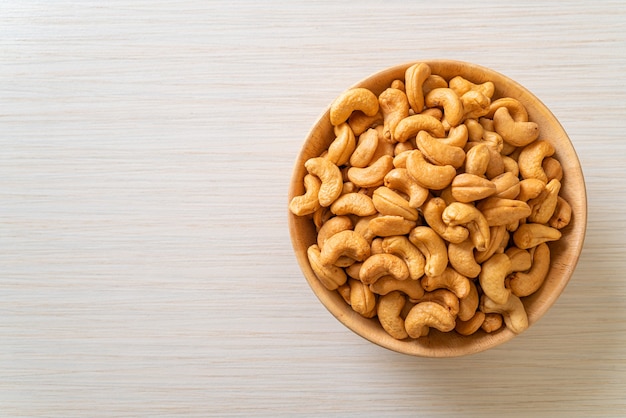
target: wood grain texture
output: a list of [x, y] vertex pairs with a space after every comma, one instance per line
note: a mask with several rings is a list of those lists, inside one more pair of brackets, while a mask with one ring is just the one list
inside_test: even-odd
[[[621, 1], [473, 2], [456, 1], [423, 4], [395, 1], [319, 2], [122, 1], [6, 1], [0, 6], [0, 415], [62, 417], [85, 416], [423, 416], [620, 416], [626, 408], [626, 285], [621, 275], [625, 268], [626, 146], [620, 124], [626, 111], [626, 11]], [[345, 329], [315, 298], [296, 264], [287, 229], [287, 190], [293, 164], [309, 128], [338, 93], [364, 77], [391, 65], [431, 58], [450, 58], [482, 64], [513, 78], [537, 95], [559, 119], [577, 149], [587, 181], [589, 220], [584, 250], [573, 278], [555, 306], [523, 336], [487, 352], [460, 359], [415, 359], [377, 347]]]

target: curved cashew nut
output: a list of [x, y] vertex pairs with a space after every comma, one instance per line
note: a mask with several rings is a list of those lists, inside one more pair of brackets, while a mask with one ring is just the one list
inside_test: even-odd
[[516, 199], [522, 201], [526, 202], [537, 197], [544, 190], [546, 183], [541, 180], [533, 178], [529, 178], [520, 181], [519, 185], [520, 187], [520, 191]]
[[539, 134], [539, 127], [537, 123], [533, 122], [516, 122], [510, 114], [506, 107], [502, 107], [495, 111], [493, 118], [494, 123], [494, 127], [497, 133], [502, 136], [503, 140], [514, 146], [525, 146], [538, 138]]
[[500, 98], [492, 102], [490, 106], [489, 112], [485, 116], [485, 118], [493, 119], [495, 112], [499, 109], [503, 107], [507, 109], [515, 122], [528, 122], [528, 114], [525, 107], [516, 99], [510, 97]]
[[384, 176], [384, 185], [390, 189], [397, 190], [405, 194], [409, 197], [409, 206], [416, 209], [423, 205], [429, 194], [429, 190], [421, 186], [410, 176], [405, 168], [394, 168]]
[[482, 93], [474, 90], [471, 90], [458, 97], [460, 97], [464, 113], [464, 118], [478, 118], [483, 116], [489, 112], [489, 108], [491, 101], [489, 97]]
[[321, 262], [321, 252], [316, 243], [307, 248], [307, 256], [312, 269], [319, 281], [329, 290], [334, 290], [345, 283], [346, 283], [347, 277], [343, 269], [333, 265], [326, 265]]
[[486, 295], [482, 295], [479, 309], [485, 313], [497, 313], [501, 314], [507, 327], [514, 333], [519, 334], [528, 328], [528, 318], [524, 306], [519, 297], [511, 294], [505, 304], [499, 304], [492, 300]]
[[375, 235], [381, 237], [386, 237], [398, 235], [406, 235], [418, 224], [414, 221], [411, 221], [401, 216], [387, 215], [381, 215], [383, 216], [378, 216], [370, 220], [368, 224], [368, 229]]
[[509, 258], [511, 262], [511, 272], [517, 272], [528, 271], [532, 265], [532, 259], [531, 255], [529, 251], [513, 246], [504, 251]]
[[341, 256], [346, 256], [358, 261], [362, 261], [370, 256], [370, 244], [359, 234], [352, 230], [345, 230], [337, 233], [326, 239], [323, 247], [321, 250], [320, 260], [322, 264], [327, 265], [334, 264]]
[[330, 207], [331, 212], [336, 215], [346, 215], [353, 214], [359, 216], [369, 216], [375, 214], [377, 211], [371, 198], [365, 194], [356, 192], [350, 192], [342, 195], [333, 202]]
[[435, 302], [447, 308], [450, 313], [455, 317], [456, 317], [459, 311], [459, 307], [460, 303], [459, 299], [454, 293], [447, 289], [441, 288], [432, 291], [426, 292], [420, 299], [410, 300], [413, 302], [419, 303], [427, 301], [431, 302]]
[[449, 88], [436, 88], [428, 93], [425, 98], [425, 102], [428, 107], [443, 107], [444, 115], [444, 127], [446, 124], [450, 127], [457, 126], [461, 121], [464, 114], [462, 102], [455, 92]]
[[563, 179], [563, 170], [562, 166], [559, 161], [555, 158], [551, 157], [548, 157], [543, 160], [542, 164], [542, 168], [543, 168], [549, 181], [556, 179], [560, 181]]
[[550, 241], [555, 241], [561, 238], [561, 232], [557, 229], [541, 224], [531, 223], [527, 223], [520, 226], [513, 234], [513, 240], [516, 246], [523, 249], [528, 249], [536, 246], [542, 243]]
[[525, 179], [533, 178], [541, 180], [544, 184], [548, 182], [547, 176], [542, 166], [543, 159], [553, 155], [555, 151], [554, 147], [548, 142], [544, 140], [536, 140], [523, 148], [519, 155], [518, 162], [519, 169], [522, 176]]
[[372, 255], [363, 262], [360, 271], [360, 279], [363, 283], [368, 285], [374, 283], [383, 276], [390, 276], [398, 280], [405, 280], [409, 278], [409, 272], [406, 263], [400, 258], [391, 254], [382, 253]]
[[395, 129], [398, 123], [403, 119], [409, 116], [409, 103], [406, 94], [401, 90], [393, 88], [388, 88], [379, 95], [379, 106], [384, 119], [383, 136], [386, 141], [394, 143], [396, 142], [394, 135]]
[[469, 231], [464, 226], [452, 226], [444, 223], [442, 219], [442, 215], [447, 205], [443, 199], [439, 197], [434, 197], [430, 196], [422, 206], [422, 213], [427, 224], [439, 235], [445, 240], [451, 243], [460, 243], [467, 239], [469, 235]]
[[355, 135], [350, 127], [346, 122], [334, 127], [334, 130], [336, 137], [334, 141], [330, 144], [326, 157], [338, 166], [346, 164], [355, 150], [356, 142]]
[[416, 144], [418, 148], [422, 153], [424, 157], [434, 164], [440, 166], [450, 165], [457, 169], [461, 167], [465, 160], [465, 153], [462, 148], [445, 144], [432, 136], [425, 131], [420, 131], [416, 137]]
[[443, 332], [448, 332], [453, 330], [456, 324], [455, 319], [445, 307], [435, 302], [430, 302], [426, 301], [417, 304], [410, 310], [405, 319], [405, 328], [408, 334], [412, 338], [418, 338], [428, 335], [430, 327], [435, 328]]
[[449, 87], [460, 97], [466, 93], [470, 91], [475, 91], [480, 93], [484, 95], [488, 98], [492, 97], [495, 91], [495, 86], [493, 82], [489, 81], [479, 84], [473, 83], [466, 79], [461, 76], [454, 76], [449, 82]]
[[487, 145], [483, 143], [478, 143], [473, 146], [466, 152], [465, 169], [465, 173], [483, 177], [488, 169], [491, 154]]
[[398, 235], [394, 236], [385, 237], [382, 242], [382, 250], [386, 253], [395, 255], [403, 259], [407, 266], [409, 271], [409, 277], [413, 280], [418, 280], [424, 275], [425, 259], [423, 255], [410, 241], [405, 235]]
[[486, 295], [497, 304], [505, 304], [511, 293], [511, 290], [505, 287], [505, 279], [512, 269], [512, 265], [508, 256], [503, 253], [497, 253], [482, 264], [482, 270], [479, 276], [479, 281], [484, 294]]
[[383, 155], [372, 164], [369, 166], [364, 168], [356, 167], [350, 167], [347, 172], [348, 179], [356, 185], [363, 188], [375, 187], [383, 184], [384, 176], [393, 168], [393, 157], [389, 155]]
[[479, 142], [482, 140], [484, 129], [482, 125], [478, 120], [469, 118], [465, 120], [463, 124], [467, 127], [468, 133], [468, 141], [473, 142]]
[[437, 276], [443, 274], [448, 263], [448, 258], [446, 245], [443, 239], [432, 229], [426, 226], [417, 226], [409, 233], [409, 239], [418, 249], [424, 256], [426, 260], [424, 271], [425, 275], [430, 276]]
[[380, 297], [377, 308], [377, 315], [382, 326], [385, 331], [394, 338], [401, 340], [408, 337], [405, 327], [404, 320], [401, 316], [401, 312], [406, 302], [406, 297], [400, 291], [394, 291], [392, 292]]
[[312, 216], [314, 224], [316, 228], [316, 231], [318, 231], [324, 223], [334, 215], [330, 210], [328, 207], [321, 207], [315, 211]]
[[508, 155], [502, 155], [502, 159], [504, 167], [504, 171], [512, 173], [519, 181], [519, 167], [517, 162], [518, 161]]
[[371, 291], [367, 285], [365, 285], [358, 280], [353, 279], [349, 279], [348, 283], [350, 287], [350, 304], [353, 310], [358, 313], [367, 318], [370, 318], [376, 315], [376, 295]]
[[401, 216], [410, 221], [416, 221], [418, 218], [418, 210], [410, 206], [408, 201], [391, 189], [384, 186], [380, 186], [374, 192], [372, 198], [373, 204], [377, 211], [383, 215]]
[[385, 253], [384, 252], [382, 245], [383, 239], [382, 237], [377, 237], [372, 240], [372, 241], [370, 245], [371, 251], [370, 250], [370, 255], [381, 254]]
[[447, 206], [442, 215], [443, 222], [449, 225], [462, 225], [468, 228], [471, 239], [478, 251], [482, 251], [486, 250], [490, 243], [490, 231], [488, 222], [483, 215], [474, 205], [461, 202], [454, 202]]
[[368, 116], [375, 116], [379, 109], [379, 104], [377, 96], [366, 88], [353, 88], [345, 91], [337, 97], [330, 107], [329, 115], [331, 124], [337, 126], [346, 121], [355, 110], [361, 111]]
[[419, 280], [398, 280], [391, 276], [383, 276], [373, 283], [369, 285], [371, 291], [376, 294], [381, 295], [389, 294], [390, 292], [397, 291], [404, 293], [411, 300], [416, 300], [423, 296], [424, 291]]
[[557, 199], [557, 204], [553, 215], [549, 221], [549, 226], [557, 229], [561, 229], [568, 225], [571, 220], [572, 211], [571, 207], [567, 201], [563, 198], [559, 196]]
[[336, 216], [331, 218], [322, 225], [318, 232], [317, 237], [317, 244], [319, 248], [323, 248], [325, 241], [332, 236], [337, 233], [346, 230], [351, 230], [353, 226], [352, 220], [347, 216]]
[[560, 180], [554, 179], [549, 181], [544, 190], [537, 198], [533, 199], [528, 202], [531, 212], [528, 216], [528, 221], [541, 224], [547, 224], [553, 216], [557, 205], [559, 192], [561, 188]]
[[423, 85], [423, 89], [424, 97], [431, 91], [437, 88], [444, 88], [448, 87], [448, 82], [441, 76], [436, 74], [432, 74], [426, 78]]
[[508, 285], [514, 295], [521, 297], [529, 296], [538, 290], [544, 282], [550, 268], [550, 249], [546, 243], [542, 243], [535, 248], [532, 259], [532, 265], [526, 273], [522, 272], [516, 272], [508, 279]]
[[509, 199], [515, 199], [518, 195], [520, 191], [520, 181], [518, 176], [512, 172], [506, 170], [504, 173], [496, 177], [491, 180], [496, 187], [496, 191], [494, 197]]
[[486, 314], [480, 311], [476, 311], [473, 316], [466, 320], [461, 320], [460, 317], [457, 317], [456, 322], [455, 331], [460, 334], [464, 336], [468, 336], [473, 334], [479, 330], [484, 322]]
[[315, 176], [310, 174], [306, 174], [303, 181], [304, 183], [305, 192], [302, 196], [294, 196], [289, 204], [289, 210], [297, 216], [302, 216], [314, 213], [317, 210], [321, 207], [319, 203], [318, 196], [319, 190], [321, 186], [321, 181]]
[[425, 63], [418, 63], [409, 67], [405, 72], [405, 87], [407, 98], [412, 110], [416, 113], [420, 113], [423, 109], [424, 105], [424, 98], [423, 85], [425, 81], [431, 74], [431, 68]]
[[350, 126], [355, 136], [359, 136], [367, 130], [371, 128], [375, 127], [383, 123], [383, 117], [380, 111], [373, 116], [369, 116], [360, 111], [356, 111], [351, 114], [347, 122]]
[[478, 175], [467, 173], [463, 173], [456, 176], [451, 183], [451, 192], [453, 197], [459, 202], [468, 203], [484, 199], [496, 193], [496, 185], [491, 181]]
[[309, 158], [305, 163], [305, 168], [307, 169], [308, 173], [317, 176], [321, 181], [321, 185], [318, 194], [318, 199], [321, 206], [326, 207], [330, 206], [341, 194], [343, 186], [343, 181], [341, 172], [336, 164], [325, 158], [320, 157]]
[[498, 313], [485, 313], [483, 324], [482, 323], [481, 328], [485, 333], [490, 333], [494, 332], [498, 330], [502, 327], [503, 321], [502, 315]]
[[497, 252], [503, 252], [509, 241], [510, 237], [506, 226], [490, 226], [490, 232], [491, 238], [489, 246], [483, 251], [476, 251], [474, 255], [477, 263], [482, 263], [488, 259]]
[[421, 280], [422, 287], [427, 291], [432, 291], [444, 288], [449, 290], [453, 293], [460, 299], [467, 297], [471, 291], [469, 282], [470, 280], [456, 271], [452, 268], [446, 267], [443, 273], [437, 276], [424, 276]]
[[478, 308], [479, 302], [479, 295], [477, 287], [473, 280], [468, 280], [470, 288], [469, 293], [464, 297], [459, 299], [459, 304], [458, 319], [463, 321], [467, 321], [471, 319], [475, 314]]
[[359, 136], [358, 143], [349, 159], [351, 167], [356, 167], [363, 168], [368, 166], [372, 159], [378, 147], [378, 134], [376, 130], [372, 128], [370, 128]]
[[474, 255], [474, 244], [469, 238], [459, 243], [454, 243], [450, 242], [448, 246], [448, 256], [450, 264], [453, 268], [461, 274], [469, 278], [474, 278], [478, 276], [481, 270], [481, 266], [476, 261]]
[[531, 214], [531, 207], [526, 203], [522, 201], [514, 199], [507, 199], [496, 197], [490, 197], [477, 204], [477, 209], [481, 211], [489, 226], [494, 226], [509, 225], [519, 221], [527, 217]]
[[468, 141], [468, 129], [465, 124], [461, 124], [454, 127], [451, 127], [448, 132], [448, 136], [444, 138], [440, 138], [437, 140], [446, 145], [462, 148], [464, 148]]
[[399, 142], [405, 142], [411, 138], [415, 137], [417, 133], [423, 130], [428, 132], [437, 137], [445, 137], [445, 132], [444, 125], [439, 120], [432, 116], [423, 114], [417, 114], [406, 117], [397, 124], [394, 134], [395, 140]]
[[420, 150], [414, 150], [407, 152], [406, 168], [410, 176], [419, 184], [428, 189], [437, 190], [442, 190], [450, 184], [456, 175], [456, 169], [450, 165], [438, 166], [427, 162]]

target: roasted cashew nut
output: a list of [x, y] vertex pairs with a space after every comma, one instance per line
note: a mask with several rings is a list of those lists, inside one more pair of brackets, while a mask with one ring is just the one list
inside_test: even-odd
[[446, 144], [433, 137], [425, 131], [420, 131], [416, 137], [416, 144], [419, 149], [427, 160], [436, 165], [441, 166], [450, 165], [457, 169], [461, 167], [465, 160], [465, 153], [462, 148]]
[[459, 202], [468, 203], [484, 199], [496, 193], [496, 185], [491, 181], [478, 175], [467, 173], [462, 173], [455, 176], [451, 183], [451, 192], [453, 197]]
[[489, 112], [485, 116], [485, 118], [493, 119], [493, 117], [496, 111], [501, 108], [506, 108], [512, 117], [514, 121], [519, 122], [528, 122], [528, 114], [526, 108], [516, 99], [508, 97], [503, 97], [491, 102]]
[[379, 106], [384, 119], [383, 136], [387, 142], [395, 143], [396, 142], [394, 134], [397, 124], [403, 119], [409, 116], [409, 103], [406, 94], [401, 90], [393, 88], [388, 88], [379, 95]]
[[466, 118], [478, 118], [483, 116], [489, 112], [489, 108], [491, 101], [489, 97], [482, 93], [474, 90], [471, 90], [459, 96], [462, 104], [464, 114], [463, 117]]
[[468, 280], [469, 285], [470, 289], [469, 293], [464, 297], [459, 299], [459, 308], [457, 316], [459, 320], [463, 321], [467, 321], [471, 319], [475, 314], [477, 310], [479, 303], [479, 295], [477, 287], [473, 280]]
[[354, 111], [348, 119], [347, 123], [349, 124], [355, 136], [359, 136], [363, 133], [370, 128], [373, 128], [379, 125], [383, 124], [383, 117], [380, 111], [373, 116], [369, 116], [360, 111]]
[[537, 291], [544, 282], [550, 268], [550, 249], [546, 243], [542, 243], [535, 248], [532, 259], [532, 265], [527, 272], [515, 272], [508, 280], [508, 285], [514, 295], [521, 297], [529, 296]]
[[548, 179], [548, 182], [554, 179], [561, 181], [563, 178], [563, 169], [561, 164], [556, 158], [550, 157], [546, 157], [542, 163], [542, 167]]
[[409, 277], [413, 280], [419, 280], [424, 275], [425, 259], [423, 255], [410, 241], [405, 235], [398, 235], [394, 236], [385, 237], [382, 242], [382, 250], [386, 253], [395, 255], [403, 259], [407, 266], [409, 271]]
[[376, 296], [369, 288], [369, 287], [358, 280], [353, 279], [349, 279], [348, 283], [350, 287], [350, 304], [353, 310], [358, 313], [367, 318], [370, 318], [376, 315], [376, 308], [377, 300]]
[[479, 278], [480, 285], [485, 295], [498, 304], [505, 304], [511, 293], [511, 290], [505, 287], [505, 279], [512, 269], [512, 265], [508, 256], [503, 253], [497, 253], [482, 264], [482, 269]]
[[462, 320], [459, 316], [456, 319], [455, 331], [461, 335], [468, 336], [473, 334], [479, 330], [484, 322], [486, 314], [480, 311], [476, 311], [473, 316], [466, 320]]
[[414, 150], [407, 153], [406, 168], [410, 176], [419, 184], [428, 189], [437, 190], [442, 190], [450, 184], [456, 175], [456, 169], [450, 165], [438, 166], [427, 162], [420, 150]]
[[455, 317], [456, 317], [459, 311], [459, 306], [460, 302], [458, 297], [454, 293], [449, 290], [444, 288], [440, 288], [432, 291], [426, 292], [424, 294], [420, 299], [411, 300], [412, 302], [419, 303], [427, 301], [431, 302], [435, 302], [439, 304], [448, 309], [449, 312]]
[[527, 223], [520, 226], [513, 234], [513, 240], [516, 246], [523, 249], [528, 249], [536, 246], [542, 243], [550, 241], [555, 241], [561, 238], [561, 233], [559, 230], [543, 224]]
[[369, 165], [378, 147], [378, 134], [376, 130], [372, 128], [370, 128], [359, 136], [358, 142], [353, 153], [350, 157], [350, 166], [364, 168]]
[[488, 259], [497, 252], [502, 252], [508, 243], [510, 237], [506, 226], [502, 225], [503, 226], [494, 226], [490, 227], [490, 235], [491, 237], [489, 245], [484, 251], [475, 251], [474, 255], [477, 263], [482, 263]]
[[405, 327], [404, 319], [401, 316], [402, 309], [404, 308], [406, 301], [404, 294], [398, 291], [394, 291], [392, 292], [380, 297], [377, 308], [377, 315], [382, 326], [385, 331], [394, 338], [401, 340], [408, 337]]
[[503, 318], [501, 314], [497, 313], [485, 313], [484, 321], [481, 326], [482, 330], [487, 333], [492, 333], [498, 330], [502, 327], [503, 323]]
[[471, 290], [468, 278], [460, 274], [452, 268], [446, 267], [440, 276], [424, 276], [421, 280], [422, 287], [427, 291], [432, 291], [444, 288], [449, 290], [455, 294], [460, 299], [467, 297]]
[[370, 220], [368, 224], [368, 229], [375, 235], [381, 237], [385, 237], [408, 234], [416, 225], [416, 221], [411, 221], [401, 216], [387, 215], [381, 215]]
[[530, 178], [521, 180], [519, 184], [520, 188], [520, 191], [516, 199], [521, 201], [526, 202], [537, 197], [545, 188], [546, 183], [541, 180], [533, 178]]
[[502, 136], [503, 140], [516, 147], [525, 146], [537, 139], [539, 135], [539, 127], [537, 123], [529, 121], [527, 122], [516, 122], [510, 114], [506, 107], [502, 107], [495, 111], [493, 118], [495, 131]]
[[468, 141], [468, 130], [466, 124], [461, 124], [456, 126], [449, 129], [448, 134], [445, 138], [438, 138], [438, 141], [446, 145], [455, 147], [464, 148]]
[[454, 202], [447, 206], [442, 215], [443, 222], [451, 226], [462, 225], [469, 229], [470, 237], [477, 251], [482, 251], [486, 250], [490, 243], [490, 231], [488, 223], [483, 215], [474, 205], [460, 202]]
[[305, 168], [307, 169], [308, 173], [317, 176], [321, 181], [321, 185], [318, 194], [318, 199], [321, 206], [326, 207], [330, 206], [341, 194], [343, 186], [343, 181], [341, 172], [337, 165], [325, 158], [321, 157], [309, 158], [305, 163]]
[[507, 199], [515, 199], [518, 195], [520, 191], [520, 181], [518, 176], [514, 173], [509, 171], [505, 171], [504, 173], [492, 179], [491, 180], [496, 187], [496, 191], [494, 197], [502, 198]]
[[435, 328], [443, 332], [448, 332], [453, 330], [456, 324], [454, 316], [449, 312], [447, 308], [435, 302], [430, 302], [426, 301], [417, 304], [410, 310], [405, 319], [405, 328], [408, 334], [412, 338], [418, 338], [428, 335], [430, 328]]
[[425, 102], [428, 107], [443, 107], [444, 119], [443, 124], [452, 127], [457, 126], [461, 121], [464, 115], [463, 106], [459, 97], [451, 88], [436, 88], [428, 93], [425, 97]]
[[527, 217], [531, 214], [531, 207], [526, 203], [522, 201], [514, 199], [508, 199], [496, 197], [490, 197], [478, 203], [477, 208], [482, 213], [490, 227], [496, 226], [509, 225], [519, 221]]
[[409, 206], [416, 209], [423, 205], [429, 194], [429, 190], [421, 186], [410, 176], [405, 168], [394, 168], [384, 176], [384, 185], [390, 189], [397, 190], [405, 194], [409, 197]]
[[401, 216], [410, 221], [416, 221], [418, 218], [418, 210], [410, 206], [408, 201], [391, 189], [384, 186], [380, 186], [374, 192], [372, 198], [373, 204], [377, 211], [383, 215]]
[[544, 190], [537, 198], [532, 199], [528, 202], [531, 212], [528, 216], [528, 221], [541, 224], [547, 224], [552, 217], [556, 209], [559, 194], [561, 187], [560, 180], [554, 179], [549, 181]]
[[336, 126], [347, 121], [350, 116], [354, 111], [358, 110], [369, 116], [375, 116], [379, 109], [378, 98], [369, 89], [363, 88], [353, 88], [345, 91], [337, 97], [330, 107], [330, 121], [333, 126]]
[[297, 216], [302, 216], [312, 214], [321, 207], [319, 203], [318, 196], [319, 190], [321, 186], [321, 181], [315, 176], [310, 174], [306, 174], [303, 181], [305, 190], [304, 195], [293, 197], [289, 204], [289, 210]]
[[360, 269], [360, 280], [365, 284], [369, 285], [376, 282], [379, 279], [384, 276], [390, 276], [397, 280], [405, 280], [409, 278], [409, 271], [405, 262], [400, 258], [392, 254], [381, 253], [372, 255], [364, 261]]
[[476, 261], [474, 255], [474, 244], [470, 239], [466, 239], [459, 244], [450, 242], [448, 246], [448, 254], [450, 265], [461, 274], [469, 278], [474, 278], [478, 276], [481, 270], [481, 266]]
[[522, 302], [519, 297], [511, 294], [504, 304], [499, 304], [492, 300], [486, 295], [482, 295], [479, 309], [485, 313], [497, 313], [501, 314], [507, 327], [517, 335], [527, 329], [529, 325], [526, 311]]
[[571, 207], [567, 201], [563, 198], [559, 196], [557, 199], [557, 204], [553, 215], [549, 221], [549, 226], [557, 229], [561, 229], [567, 226], [571, 222], [572, 211]]
[[485, 174], [489, 165], [490, 157], [491, 154], [487, 145], [483, 143], [478, 143], [473, 146], [466, 152], [465, 173], [483, 177]]
[[426, 260], [424, 271], [425, 275], [430, 276], [437, 276], [443, 274], [448, 263], [447, 249], [444, 241], [432, 228], [425, 226], [417, 226], [409, 233], [409, 239], [420, 251], [424, 256]]
[[348, 179], [356, 185], [363, 188], [377, 187], [383, 184], [383, 180], [385, 176], [393, 167], [393, 157], [389, 155], [383, 155], [372, 164], [365, 168], [355, 167], [350, 167], [347, 172]]
[[542, 166], [543, 159], [553, 155], [555, 151], [554, 147], [548, 142], [544, 140], [536, 140], [523, 148], [519, 155], [518, 162], [520, 173], [524, 179], [528, 179], [533, 178], [541, 180], [545, 185], [548, 181], [548, 178]]
[[334, 127], [334, 130], [336, 137], [334, 141], [330, 144], [326, 157], [338, 166], [346, 164], [355, 150], [356, 142], [355, 135], [350, 127], [346, 122]]
[[505, 253], [509, 258], [511, 262], [511, 272], [523, 272], [527, 271], [531, 268], [532, 264], [532, 259], [531, 255], [529, 251], [513, 246], [506, 249]]
[[333, 264], [341, 257], [346, 256], [358, 261], [362, 261], [369, 257], [370, 253], [370, 244], [359, 234], [352, 230], [344, 230], [333, 235], [325, 240], [324, 246], [321, 250], [320, 260], [322, 264], [327, 265]]
[[343, 269], [333, 265], [326, 265], [320, 261], [321, 253], [316, 243], [307, 248], [307, 256], [312, 269], [315, 275], [326, 289], [333, 291], [345, 283], [346, 283], [347, 277]]
[[419, 113], [423, 110], [424, 104], [424, 98], [423, 85], [425, 81], [431, 74], [431, 68], [425, 63], [418, 63], [409, 67], [405, 72], [405, 87], [407, 98], [411, 108], [415, 113]]
[[483, 83], [479, 84], [473, 83], [466, 79], [461, 76], [456, 76], [449, 80], [449, 88], [453, 90], [460, 97], [466, 93], [470, 91], [475, 91], [484, 95], [488, 98], [491, 99], [495, 91], [495, 86], [492, 81], [487, 81]]
[[430, 196], [422, 206], [422, 213], [426, 222], [437, 234], [450, 243], [461, 243], [469, 237], [469, 233], [468, 229], [462, 226], [452, 226], [444, 223], [442, 219], [442, 215], [447, 205], [443, 199], [439, 197], [434, 197]]
[[437, 137], [445, 137], [445, 129], [443, 124], [433, 116], [421, 114], [415, 114], [417, 115], [412, 115], [400, 120], [396, 127], [394, 134], [395, 140], [399, 142], [405, 142], [410, 139], [415, 137], [420, 131], [426, 131]]
[[323, 248], [325, 241], [330, 237], [334, 235], [339, 232], [346, 230], [351, 230], [353, 227], [353, 223], [349, 216], [336, 216], [331, 218], [322, 225], [318, 232], [317, 237], [317, 244], [319, 248]]
[[383, 276], [373, 283], [369, 285], [371, 291], [376, 294], [381, 295], [385, 295], [396, 290], [403, 293], [411, 300], [416, 300], [423, 296], [424, 291], [419, 280], [399, 280], [391, 276]]
[[341, 195], [333, 202], [330, 207], [331, 212], [336, 215], [348, 215], [353, 214], [359, 216], [369, 216], [378, 213], [371, 198], [365, 194], [356, 192], [352, 192]]

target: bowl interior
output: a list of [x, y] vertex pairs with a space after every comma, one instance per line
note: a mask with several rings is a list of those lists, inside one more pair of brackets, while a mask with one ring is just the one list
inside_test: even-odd
[[[459, 75], [475, 83], [492, 81], [496, 88], [493, 100], [502, 97], [514, 97], [526, 106], [530, 119], [540, 125], [540, 138], [552, 143], [556, 150], [555, 156], [561, 163], [564, 173], [561, 194], [572, 206], [572, 222], [562, 230], [563, 236], [559, 241], [550, 244], [552, 261], [550, 270], [542, 287], [532, 295], [522, 299], [527, 311], [530, 326], [536, 322], [555, 302], [571, 278], [583, 245], [587, 220], [586, 193], [583, 175], [575, 150], [564, 129], [546, 106], [523, 86], [495, 71], [470, 63], [446, 60], [425, 61], [430, 66], [433, 74], [439, 74], [447, 80]], [[505, 327], [489, 335], [481, 330], [470, 336], [461, 336], [455, 332], [443, 333], [432, 328], [428, 336], [413, 340], [396, 340], [387, 334], [376, 319], [367, 319], [352, 310], [336, 291], [329, 291], [319, 282], [309, 264], [306, 252], [308, 247], [316, 241], [316, 231], [311, 217], [298, 217], [289, 213], [289, 225], [292, 242], [297, 260], [310, 286], [323, 305], [341, 322], [355, 333], [372, 342], [388, 349], [411, 355], [429, 357], [453, 357], [479, 352], [506, 342], [516, 335]], [[289, 201], [293, 197], [304, 193], [303, 178], [307, 174], [303, 164], [309, 158], [319, 156], [335, 138], [327, 109], [310, 131], [295, 164], [289, 191]], [[378, 95], [391, 84], [394, 79], [404, 79], [405, 70], [415, 63], [411, 62], [384, 70], [365, 79], [353, 86], [368, 88]]]

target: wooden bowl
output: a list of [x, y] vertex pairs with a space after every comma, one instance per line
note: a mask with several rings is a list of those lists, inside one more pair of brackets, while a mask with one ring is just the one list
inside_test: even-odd
[[[564, 173], [561, 194], [570, 204], [572, 209], [572, 219], [569, 225], [562, 230], [563, 236], [559, 241], [551, 243], [551, 268], [543, 285], [536, 293], [522, 299], [531, 326], [541, 318], [555, 302], [566, 286], [573, 273], [583, 246], [587, 218], [586, 193], [583, 175], [575, 149], [562, 126], [546, 106], [530, 92], [518, 83], [493, 70], [469, 63], [447, 60], [423, 61], [430, 65], [433, 74], [439, 74], [447, 80], [458, 75], [475, 83], [492, 81], [496, 88], [493, 100], [499, 97], [513, 97], [525, 105], [531, 121], [538, 123], [540, 130], [540, 138], [551, 142], [556, 150], [555, 157], [561, 162]], [[445, 333], [432, 329], [428, 336], [416, 339], [398, 340], [393, 338], [384, 331], [377, 319], [367, 319], [352, 310], [337, 292], [327, 290], [316, 277], [310, 266], [307, 256], [307, 248], [316, 241], [316, 230], [311, 217], [298, 217], [289, 212], [289, 227], [296, 258], [309, 285], [322, 304], [342, 323], [352, 331], [371, 342], [391, 350], [410, 355], [426, 357], [453, 357], [480, 352], [499, 345], [517, 336], [505, 327], [489, 335], [481, 330], [470, 336], [462, 336], [454, 331]], [[303, 178], [307, 174], [303, 164], [309, 158], [319, 156], [335, 138], [327, 110], [310, 131], [296, 160], [289, 191], [289, 202], [294, 196], [303, 194]], [[366, 87], [378, 95], [389, 86], [394, 79], [404, 79], [405, 70], [415, 62], [411, 62], [386, 69], [363, 80], [352, 87]]]

